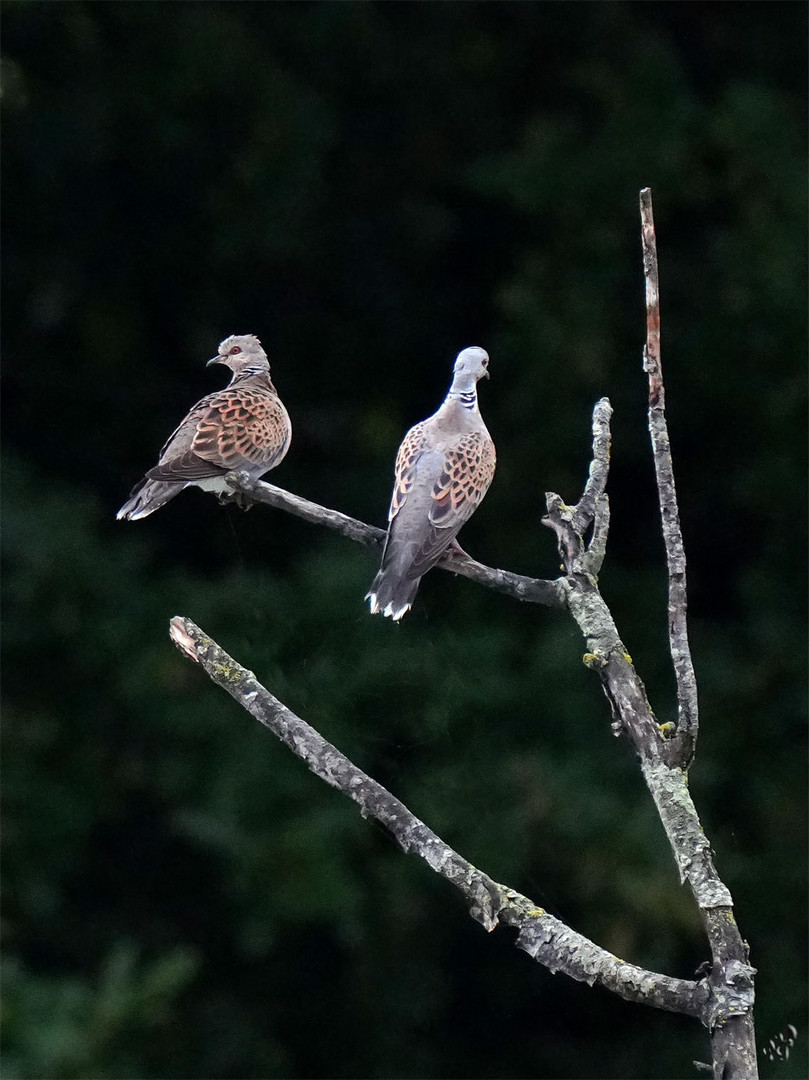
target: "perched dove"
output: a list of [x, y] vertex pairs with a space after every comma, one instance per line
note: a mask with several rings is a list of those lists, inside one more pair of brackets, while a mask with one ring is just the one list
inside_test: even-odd
[[488, 374], [489, 355], [480, 347], [468, 347], [458, 354], [454, 366], [454, 377], [445, 401], [434, 415], [412, 427], [403, 440], [397, 456], [387, 535], [380, 568], [367, 595], [372, 615], [378, 612], [398, 620], [410, 609], [422, 576], [436, 564], [484, 497], [494, 474], [496, 459], [494, 444], [478, 410], [477, 381]]
[[161, 452], [158, 463], [133, 490], [130, 498], [117, 513], [117, 519], [135, 520], [148, 516], [190, 485], [223, 494], [229, 493], [223, 477], [233, 471], [245, 471], [256, 479], [280, 463], [287, 452], [291, 441], [291, 422], [271, 380], [268, 359], [257, 336], [231, 335], [219, 344], [218, 353], [207, 364], [223, 364], [233, 372], [229, 386], [203, 398], [193, 407], [168, 440]]

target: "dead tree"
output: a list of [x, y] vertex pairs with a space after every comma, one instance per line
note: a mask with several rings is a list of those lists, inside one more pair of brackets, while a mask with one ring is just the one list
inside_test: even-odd
[[[605, 555], [609, 525], [608, 479], [611, 405], [605, 397], [594, 406], [592, 457], [587, 483], [577, 504], [566, 504], [559, 495], [547, 492], [544, 524], [556, 534], [564, 574], [555, 580], [533, 579], [479, 564], [458, 548], [447, 553], [439, 566], [522, 601], [564, 609], [573, 617], [586, 641], [585, 663], [599, 678], [611, 708], [613, 730], [627, 739], [636, 752], [645, 781], [671, 845], [682, 883], [687, 882], [700, 912], [712, 956], [698, 979], [684, 980], [649, 971], [620, 960], [543, 910], [528, 898], [486, 876], [445, 843], [399, 801], [290, 710], [191, 620], [178, 615], [170, 621], [170, 635], [179, 648], [306, 763], [312, 772], [356, 801], [362, 814], [383, 824], [406, 852], [417, 854], [465, 895], [472, 916], [491, 932], [500, 923], [517, 929], [516, 945], [550, 970], [590, 984], [598, 983], [625, 999], [691, 1016], [702, 1022], [710, 1034], [713, 1064], [702, 1066], [718, 1080], [749, 1080], [758, 1076], [753, 1025], [754, 980], [747, 949], [735, 922], [731, 895], [717, 874], [711, 849], [689, 792], [687, 773], [695, 753], [698, 730], [697, 687], [687, 638], [686, 568], [667, 427], [661, 362], [658, 269], [650, 189], [640, 193], [648, 336], [643, 355], [649, 386], [649, 424], [668, 567], [670, 648], [677, 686], [678, 721], [660, 724], [600, 591], [597, 578]], [[230, 477], [234, 489], [374, 548], [382, 546], [383, 531], [267, 484], [242, 475]]]

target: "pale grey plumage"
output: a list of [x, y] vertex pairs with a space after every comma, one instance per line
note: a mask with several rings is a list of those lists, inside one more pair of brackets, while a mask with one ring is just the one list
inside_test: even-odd
[[496, 461], [494, 444], [479, 412], [477, 397], [477, 381], [488, 376], [488, 354], [477, 346], [464, 349], [456, 358], [452, 385], [441, 407], [433, 416], [415, 425], [405, 436], [397, 456], [394, 487], [389, 513], [389, 525], [381, 566], [366, 597], [370, 602], [370, 610], [398, 620], [410, 609], [422, 576], [435, 565], [486, 494], [494, 472]]
[[224, 477], [231, 471], [245, 471], [256, 479], [280, 463], [287, 452], [291, 439], [291, 420], [270, 379], [269, 362], [258, 338], [251, 334], [230, 336], [220, 343], [217, 354], [207, 364], [223, 364], [232, 370], [232, 380], [226, 388], [208, 395], [195, 404], [163, 447], [157, 465], [148, 472], [116, 515], [118, 519], [137, 520], [153, 513], [189, 485], [227, 495]]

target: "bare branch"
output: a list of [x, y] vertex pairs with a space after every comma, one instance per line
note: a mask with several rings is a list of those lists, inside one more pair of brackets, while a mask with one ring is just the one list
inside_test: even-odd
[[185, 655], [199, 664], [211, 678], [304, 761], [312, 772], [356, 802], [363, 816], [374, 818], [389, 830], [405, 852], [416, 854], [463, 894], [470, 906], [470, 914], [490, 932], [500, 923], [519, 930], [515, 944], [554, 973], [562, 971], [574, 980], [601, 985], [627, 1000], [699, 1018], [706, 1023], [712, 1007], [709, 983], [676, 979], [625, 963], [573, 930], [522, 895], [494, 881], [453, 850], [387, 790], [372, 779], [266, 689], [250, 671], [241, 666], [191, 620], [177, 615], [170, 622], [170, 637]]
[[598, 497], [595, 506], [595, 513], [593, 523], [593, 534], [582, 561], [587, 571], [595, 576], [599, 575], [606, 553], [606, 546], [610, 521], [610, 511], [609, 498], [605, 493]]
[[[232, 488], [254, 500], [289, 512], [313, 524], [325, 526], [352, 540], [373, 548], [380, 548], [385, 539], [385, 532], [349, 516], [322, 506], [266, 482], [252, 480], [247, 473], [228, 474], [227, 480]], [[438, 567], [525, 602], [560, 608], [564, 606], [564, 589], [558, 580], [536, 579], [487, 566], [476, 561], [456, 545], [446, 552], [439, 563]]]
[[312, 524], [325, 526], [350, 539], [372, 548], [381, 548], [385, 539], [385, 531], [367, 524], [342, 513], [322, 506], [269, 483], [251, 478], [248, 472], [229, 473], [226, 479], [232, 488], [247, 495], [250, 499], [288, 512]]
[[694, 755], [698, 731], [698, 701], [696, 680], [688, 641], [687, 614], [686, 562], [680, 522], [665, 409], [665, 391], [661, 365], [659, 279], [651, 190], [645, 187], [640, 193], [643, 260], [646, 292], [647, 336], [644, 352], [644, 369], [649, 375], [649, 428], [652, 444], [663, 532], [668, 566], [669, 588], [668, 606], [670, 649], [676, 678], [678, 702], [678, 725], [677, 740], [682, 764], [686, 767]]
[[593, 454], [588, 477], [583, 493], [575, 509], [573, 524], [576, 532], [583, 535], [595, 517], [598, 501], [605, 493], [609, 470], [611, 439], [610, 424], [612, 409], [609, 399], [605, 397], [599, 400], [594, 407], [592, 423], [593, 442], [592, 447]]

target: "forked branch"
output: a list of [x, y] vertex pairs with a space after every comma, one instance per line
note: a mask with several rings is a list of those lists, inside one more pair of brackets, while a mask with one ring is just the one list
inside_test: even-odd
[[[535, 579], [484, 566], [457, 549], [447, 553], [439, 566], [520, 600], [569, 609], [587, 643], [584, 663], [598, 674], [611, 707], [615, 734], [625, 733], [640, 758], [642, 772], [671, 845], [682, 883], [687, 882], [701, 913], [712, 956], [709, 976], [697, 982], [673, 979], [624, 964], [517, 894], [471, 866], [414, 816], [396, 798], [356, 767], [278, 700], [191, 621], [179, 616], [172, 620], [171, 636], [181, 649], [308, 764], [317, 775], [344, 792], [389, 829], [406, 851], [413, 851], [466, 895], [472, 915], [489, 930], [501, 922], [519, 928], [518, 945], [553, 971], [564, 971], [575, 979], [604, 985], [624, 998], [698, 1017], [711, 1030], [714, 1080], [754, 1080], [757, 1074], [752, 1010], [754, 969], [749, 965], [746, 948], [734, 920], [730, 893], [719, 878], [687, 784], [687, 769], [693, 757], [698, 721], [696, 683], [687, 638], [685, 561], [666, 421], [660, 354], [659, 284], [650, 191], [640, 192], [647, 305], [647, 338], [643, 364], [649, 376], [649, 419], [668, 565], [670, 645], [678, 689], [678, 725], [658, 724], [645, 690], [597, 586], [610, 527], [606, 486], [609, 470], [611, 405], [604, 397], [593, 411], [593, 455], [587, 482], [578, 504], [568, 506], [559, 495], [547, 492], [545, 524], [555, 532], [564, 573], [556, 581]], [[228, 478], [232, 488], [366, 545], [377, 548], [385, 537], [382, 531], [263, 482], [233, 474]]]

